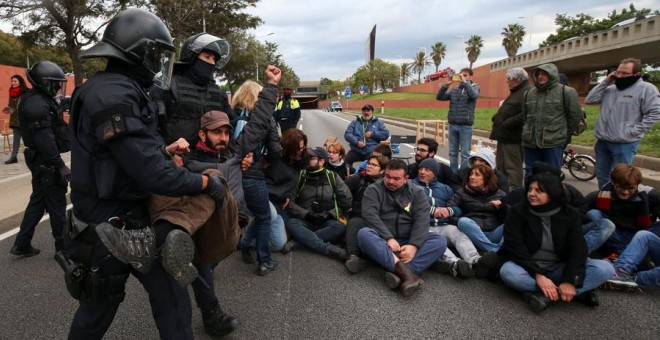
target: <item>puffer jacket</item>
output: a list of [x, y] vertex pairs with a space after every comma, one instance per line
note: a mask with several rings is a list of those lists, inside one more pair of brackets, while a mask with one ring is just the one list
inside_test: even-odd
[[448, 85], [442, 85], [436, 96], [436, 100], [445, 101], [450, 101], [450, 104], [448, 114], [448, 121], [450, 124], [463, 125], [473, 125], [476, 103], [480, 90], [478, 84], [471, 81], [460, 84], [448, 92]]
[[524, 123], [522, 133], [522, 144], [526, 147], [543, 149], [563, 146], [568, 143], [580, 120], [582, 115], [577, 93], [575, 89], [559, 84], [558, 70], [554, 64], [544, 64], [534, 69], [533, 74], [535, 80], [539, 71], [542, 70], [548, 73], [550, 77], [549, 83], [542, 86], [538, 85], [527, 92], [524, 97], [524, 104], [522, 108]]
[[[440, 226], [448, 223], [448, 219], [436, 219], [434, 216], [436, 208], [445, 207], [448, 201], [453, 197], [454, 193], [453, 189], [449, 186], [441, 183], [435, 178], [428, 183], [423, 182], [418, 178], [409, 181], [409, 183], [419, 186], [423, 189], [426, 197], [431, 207], [429, 211], [430, 215], [430, 226]], [[448, 208], [451, 216], [460, 216], [461, 214], [460, 208], [455, 207], [453, 208]]]
[[[359, 116], [350, 123], [345, 132], [344, 137], [346, 141], [350, 144], [350, 149], [355, 152], [362, 155], [367, 155], [371, 154], [374, 148], [381, 142], [389, 138], [389, 131], [383, 122], [376, 117], [372, 116], [371, 120], [365, 121]], [[373, 135], [369, 138], [365, 138], [365, 133], [370, 130]], [[365, 147], [361, 148], [357, 146], [359, 141], [365, 142]]]
[[[462, 213], [462, 217], [467, 217], [473, 220], [480, 226], [483, 231], [491, 231], [495, 229], [503, 223], [507, 210], [507, 206], [504, 202], [506, 194], [504, 191], [498, 189], [495, 193], [482, 193], [475, 191], [467, 186], [464, 186], [456, 192], [447, 204], [448, 207], [459, 208]], [[499, 209], [495, 208], [490, 202], [499, 199], [504, 201]], [[454, 218], [457, 216], [452, 216], [452, 222], [455, 223]]]
[[522, 109], [523, 99], [525, 94], [531, 87], [528, 81], [520, 84], [512, 89], [510, 94], [504, 101], [496, 113], [492, 118], [492, 129], [490, 139], [509, 144], [521, 144], [521, 139], [523, 122]]

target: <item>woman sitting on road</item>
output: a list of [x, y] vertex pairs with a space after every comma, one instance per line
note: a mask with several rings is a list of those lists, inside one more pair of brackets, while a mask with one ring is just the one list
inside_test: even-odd
[[329, 160], [328, 164], [324, 167], [338, 174], [342, 180], [344, 180], [355, 171], [350, 163], [345, 162], [346, 151], [342, 144], [336, 142], [326, 147], [327, 149]]
[[498, 178], [490, 167], [480, 164], [471, 168], [468, 179], [447, 204], [448, 207], [459, 207], [463, 217], [458, 220], [457, 228], [466, 235], [477, 248], [485, 252], [497, 252], [502, 244], [503, 221], [506, 213], [506, 205], [501, 202], [507, 194], [499, 188]]
[[545, 172], [531, 177], [527, 186], [527, 199], [515, 205], [509, 210], [504, 229], [504, 242], [499, 254], [509, 260], [500, 268], [500, 276], [506, 285], [525, 294], [525, 298], [534, 312], [541, 313], [552, 303], [558, 301], [571, 302], [574, 298], [592, 307], [599, 306], [594, 290], [611, 277], [615, 271], [607, 261], [588, 259], [588, 248], [582, 233], [579, 211], [566, 205], [566, 196], [558, 176]]

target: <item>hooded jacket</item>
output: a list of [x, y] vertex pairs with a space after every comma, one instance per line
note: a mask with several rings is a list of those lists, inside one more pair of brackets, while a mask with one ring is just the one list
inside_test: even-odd
[[522, 107], [524, 95], [531, 87], [528, 80], [511, 89], [510, 95], [504, 101], [496, 113], [492, 118], [492, 130], [490, 139], [509, 144], [520, 144], [523, 124]]
[[[367, 121], [363, 120], [362, 116], [359, 116], [350, 123], [345, 132], [344, 137], [346, 141], [350, 144], [350, 149], [355, 152], [361, 155], [370, 155], [377, 144], [389, 138], [389, 131], [383, 122], [373, 115], [370, 120]], [[373, 135], [369, 138], [365, 138], [365, 133], [370, 130]], [[357, 146], [359, 141], [365, 142], [364, 148], [360, 148]]]
[[549, 83], [542, 85], [538, 85], [527, 92], [523, 99], [522, 114], [524, 122], [522, 133], [522, 143], [525, 147], [542, 149], [563, 146], [568, 143], [580, 120], [582, 114], [576, 90], [570, 87], [559, 84], [558, 68], [553, 64], [543, 64], [533, 70], [533, 77], [536, 81], [539, 71], [543, 70], [549, 74]]

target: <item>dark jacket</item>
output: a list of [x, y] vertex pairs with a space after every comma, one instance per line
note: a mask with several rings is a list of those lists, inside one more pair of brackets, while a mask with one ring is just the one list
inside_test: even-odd
[[[640, 186], [637, 193], [631, 198], [627, 200], [620, 200], [612, 189], [611, 193], [612, 198], [611, 203], [611, 207], [609, 211], [601, 210], [606, 217], [615, 224], [616, 228], [621, 228], [625, 230], [634, 230], [634, 231], [647, 229], [647, 227], [641, 227], [638, 223], [642, 211], [646, 210], [650, 216], [651, 223], [655, 223], [660, 215], [660, 193], [654, 188], [644, 186]], [[586, 199], [589, 209], [598, 209], [596, 202], [599, 191], [597, 191], [587, 195]], [[645, 204], [649, 204], [647, 210], [641, 207]]]
[[521, 144], [522, 127], [523, 125], [522, 107], [524, 95], [531, 87], [528, 80], [511, 89], [511, 93], [504, 101], [496, 113], [492, 118], [492, 129], [490, 139], [509, 144]]
[[[448, 207], [458, 207], [462, 213], [462, 217], [467, 217], [475, 221], [483, 231], [492, 231], [502, 224], [506, 215], [507, 205], [503, 202], [506, 195], [504, 191], [498, 189], [495, 193], [490, 193], [486, 194], [477, 192], [465, 186], [458, 190], [447, 204]], [[495, 208], [490, 202], [499, 199], [503, 201], [499, 209]]]
[[335, 172], [344, 180], [346, 180], [348, 176], [354, 173], [355, 169], [349, 164], [344, 161], [341, 165], [335, 166], [329, 162], [326, 162], [325, 167], [327, 169]]
[[[448, 185], [455, 191], [461, 188], [462, 184], [461, 180], [451, 169], [448, 165], [442, 162], [438, 162], [440, 166], [440, 173], [437, 177], [438, 181], [443, 184]], [[415, 162], [408, 165], [408, 173], [409, 179], [413, 179], [417, 178], [419, 169], [419, 164]]]
[[382, 175], [375, 177], [367, 176], [363, 173], [359, 173], [361, 174], [354, 175], [347, 178], [345, 182], [349, 189], [352, 195], [353, 200], [352, 203], [352, 209], [350, 213], [350, 217], [361, 216], [362, 206], [362, 201], [364, 193], [368, 186], [382, 179]]
[[[352, 197], [351, 193], [346, 185], [336, 173], [323, 168], [322, 170], [314, 173], [302, 173], [297, 183], [296, 188], [295, 199], [289, 203], [288, 210], [293, 217], [304, 219], [307, 214], [311, 212], [319, 213], [323, 212], [327, 212], [336, 218], [339, 218], [335, 209], [337, 208], [339, 215], [342, 215], [350, 209], [352, 202]], [[312, 208], [315, 206], [314, 202], [317, 202], [317, 208]], [[334, 188], [330, 181], [334, 181]], [[336, 207], [335, 204], [335, 196], [336, 198]]]
[[[498, 188], [505, 192], [508, 192], [508, 180], [506, 176], [496, 170], [494, 170], [498, 180]], [[461, 183], [464, 184], [468, 182], [471, 169], [467, 167], [463, 167], [458, 170], [457, 175], [461, 180]]]
[[[351, 150], [361, 155], [370, 155], [377, 144], [378, 145], [381, 141], [387, 140], [389, 136], [389, 131], [383, 122], [376, 117], [372, 116], [371, 120], [365, 121], [359, 116], [351, 122], [345, 131], [344, 138], [350, 145]], [[365, 133], [370, 130], [373, 135], [369, 138], [365, 138]], [[359, 141], [365, 142], [365, 145], [362, 149], [357, 146]]]
[[304, 158], [300, 160], [296, 161], [284, 156], [283, 156], [281, 160], [272, 164], [264, 170], [269, 198], [279, 212], [281, 212], [281, 206], [285, 203], [287, 198], [293, 201], [299, 172], [305, 168], [306, 163]]
[[[503, 236], [504, 240], [503, 245], [498, 254], [510, 260], [523, 267], [533, 278], [536, 273], [543, 273], [532, 256], [541, 248], [543, 228], [541, 218], [531, 213], [525, 203], [520, 203], [511, 208], [506, 219]], [[588, 251], [587, 245], [582, 233], [582, 228], [580, 222], [579, 212], [571, 207], [562, 208], [558, 213], [551, 216], [551, 224], [554, 248], [557, 255], [565, 265], [561, 279], [561, 283], [571, 283], [578, 288], [582, 286], [585, 274]]]
[[450, 101], [450, 104], [448, 114], [448, 121], [450, 124], [463, 125], [473, 125], [476, 103], [480, 90], [478, 84], [471, 81], [467, 81], [469, 82], [461, 83], [456, 87], [448, 91], [448, 85], [442, 85], [436, 96], [436, 99], [442, 101]]
[[[445, 225], [448, 223], [447, 219], [436, 219], [434, 216], [436, 208], [445, 207], [448, 201], [453, 197], [454, 193], [453, 189], [447, 185], [441, 183], [434, 179], [427, 183], [422, 182], [417, 178], [413, 180], [409, 180], [409, 183], [419, 186], [423, 189], [431, 207], [429, 211], [430, 223], [431, 226], [440, 226]], [[449, 207], [451, 216], [460, 216], [461, 212], [455, 207], [450, 209]]]
[[362, 217], [368, 226], [378, 232], [381, 237], [387, 240], [393, 238], [400, 240], [408, 240], [408, 243], [414, 245], [419, 249], [427, 239], [429, 231], [429, 212], [430, 206], [421, 188], [407, 183], [395, 191], [391, 191], [385, 187], [382, 179], [367, 188], [364, 193], [362, 204]]

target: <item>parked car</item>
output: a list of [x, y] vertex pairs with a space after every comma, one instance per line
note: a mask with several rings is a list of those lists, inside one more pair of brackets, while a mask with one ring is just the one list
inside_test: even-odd
[[343, 108], [340, 102], [338, 101], [334, 101], [332, 102], [331, 103], [329, 109], [330, 112], [342, 112], [343, 110]]

